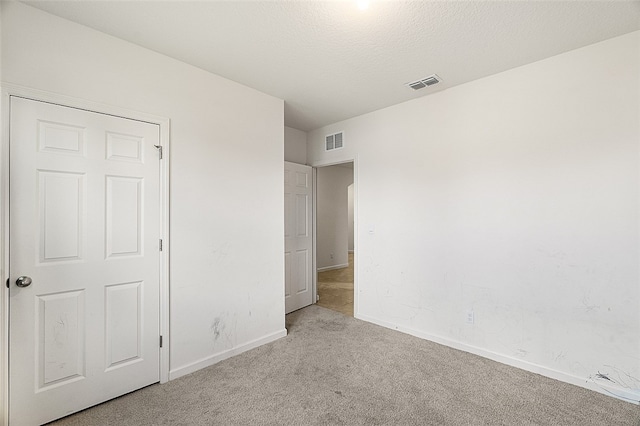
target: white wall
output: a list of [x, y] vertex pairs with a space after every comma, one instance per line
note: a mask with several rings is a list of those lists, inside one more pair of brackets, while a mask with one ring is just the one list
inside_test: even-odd
[[171, 120], [170, 228], [171, 312], [170, 369], [174, 377], [206, 365], [235, 350], [284, 335], [283, 256], [283, 101], [169, 58], [21, 4], [2, 2], [2, 81], [165, 117]]
[[284, 160], [290, 162], [301, 164], [306, 164], [307, 151], [306, 144], [307, 133], [296, 129], [284, 126]]
[[[640, 399], [640, 383], [625, 376], [640, 377], [639, 192], [640, 90], [640, 32], [636, 32], [309, 132], [308, 159], [312, 165], [358, 157], [358, 192], [357, 317], [425, 337], [593, 389], [613, 383], [603, 380], [591, 384], [589, 378], [599, 372], [625, 378], [631, 389], [614, 388], [615, 393]], [[323, 135], [344, 130], [349, 137], [344, 150], [323, 152]], [[467, 310], [475, 312], [475, 324], [465, 324]]]
[[348, 197], [347, 190], [349, 185], [353, 183], [353, 170], [342, 166], [329, 166], [317, 168], [317, 178], [316, 197], [317, 201], [316, 210], [317, 241], [316, 246], [317, 269], [322, 270], [348, 266]]

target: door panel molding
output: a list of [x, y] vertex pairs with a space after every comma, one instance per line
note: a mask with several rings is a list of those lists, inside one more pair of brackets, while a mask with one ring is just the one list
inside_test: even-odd
[[9, 290], [5, 284], [9, 278], [9, 188], [10, 104], [11, 97], [18, 97], [118, 117], [159, 125], [160, 139], [163, 159], [160, 163], [160, 233], [162, 241], [162, 250], [160, 254], [160, 270], [159, 319], [160, 333], [163, 338], [163, 344], [160, 350], [160, 384], [169, 381], [169, 341], [169, 255], [170, 251], [169, 218], [170, 136], [170, 120], [167, 118], [93, 101], [7, 83], [0, 83], [0, 113], [2, 127], [0, 129], [0, 198], [1, 202], [0, 219], [2, 226], [0, 233], [0, 275], [3, 284], [0, 293], [0, 363], [0, 425], [7, 425], [9, 417], [9, 367], [8, 363], [9, 347]]

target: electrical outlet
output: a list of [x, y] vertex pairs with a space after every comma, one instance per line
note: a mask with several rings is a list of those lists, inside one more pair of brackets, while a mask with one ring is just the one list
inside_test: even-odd
[[475, 319], [474, 316], [474, 311], [472, 310], [468, 310], [466, 316], [466, 323], [469, 324], [474, 324]]
[[330, 259], [334, 259], [334, 253], [330, 253]]

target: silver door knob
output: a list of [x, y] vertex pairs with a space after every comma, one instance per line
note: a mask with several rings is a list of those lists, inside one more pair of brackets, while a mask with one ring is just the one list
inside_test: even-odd
[[19, 287], [23, 287], [21, 288], [27, 287], [32, 284], [32, 280], [30, 277], [26, 276], [20, 276], [16, 281], [16, 285]]

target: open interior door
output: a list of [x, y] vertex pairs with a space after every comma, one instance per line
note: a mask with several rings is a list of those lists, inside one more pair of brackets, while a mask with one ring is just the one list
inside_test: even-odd
[[294, 163], [285, 162], [285, 284], [285, 309], [286, 313], [305, 307], [313, 303], [313, 260], [312, 229], [313, 196], [312, 173], [311, 167]]

